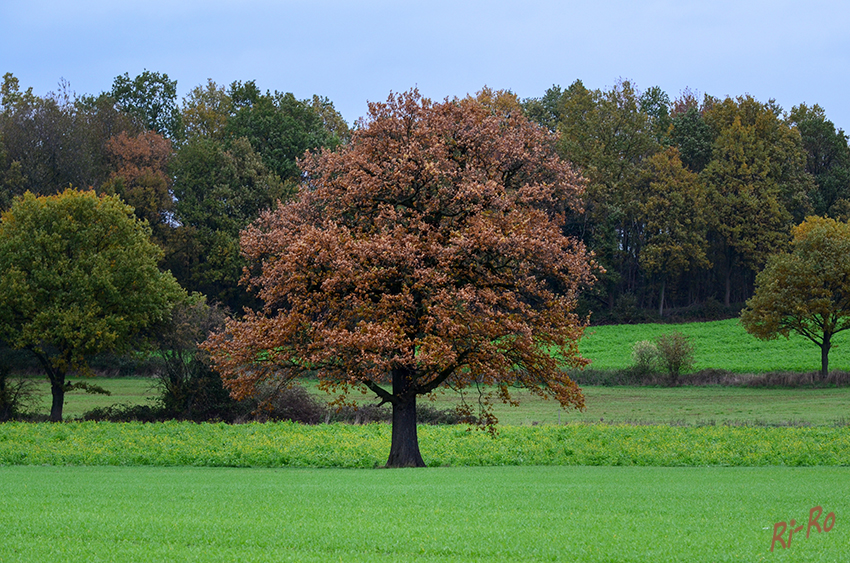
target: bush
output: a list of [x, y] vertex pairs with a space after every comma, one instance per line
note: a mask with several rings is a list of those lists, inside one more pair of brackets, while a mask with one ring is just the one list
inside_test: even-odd
[[443, 425], [470, 424], [474, 425], [478, 424], [477, 418], [473, 416], [470, 418], [465, 417], [454, 409], [439, 409], [431, 405], [426, 404], [417, 406], [417, 419], [420, 424]]
[[307, 424], [318, 424], [326, 418], [327, 409], [303, 387], [298, 385], [293, 385], [283, 389], [270, 386], [260, 388], [259, 394], [254, 400], [256, 405], [253, 409], [253, 419], [261, 422], [272, 421], [283, 421], [287, 420]]
[[819, 372], [800, 373], [792, 372], [773, 372], [755, 375], [747, 381], [746, 385], [750, 387], [780, 387], [789, 388], [808, 387], [821, 388], [850, 386], [850, 373], [842, 371], [831, 371], [826, 378], [822, 378]]
[[[331, 423], [366, 424], [377, 422], [388, 423], [392, 421], [392, 408], [388, 405], [367, 404], [354, 406], [346, 405], [339, 407], [327, 406], [301, 386], [295, 385], [283, 390], [274, 391], [266, 387], [255, 399], [257, 403], [252, 419], [263, 422], [273, 420], [289, 420], [306, 424]], [[460, 424], [467, 422], [455, 409], [440, 409], [428, 404], [418, 404], [417, 409], [417, 421], [421, 424], [443, 425]]]
[[585, 368], [581, 370], [569, 370], [568, 375], [575, 383], [581, 386], [614, 386], [637, 385], [643, 385], [647, 384], [645, 377], [638, 375], [635, 369], [613, 370], [602, 370], [589, 368]]
[[174, 307], [168, 320], [158, 330], [156, 337], [161, 363], [156, 375], [161, 393], [160, 399], [165, 417], [197, 421], [208, 421], [217, 420], [231, 422], [251, 411], [250, 405], [241, 404], [230, 397], [229, 391], [224, 388], [220, 375], [209, 367], [206, 354], [197, 346], [212, 332], [223, 328], [227, 312], [215, 305], [208, 305], [205, 296], [193, 293]]
[[161, 392], [159, 399], [166, 417], [178, 419], [192, 420], [197, 422], [214, 420], [230, 422], [250, 411], [250, 407], [240, 403], [231, 397], [229, 391], [224, 388], [220, 375], [212, 369], [200, 358], [194, 357], [185, 362], [173, 357], [165, 362], [165, 368], [158, 376], [159, 385]]
[[[371, 404], [354, 407], [346, 406], [339, 409], [329, 408], [325, 420], [327, 422], [340, 422], [352, 424], [366, 424], [374, 422], [392, 422], [392, 408], [388, 405], [377, 405]], [[467, 420], [455, 409], [439, 409], [429, 404], [417, 404], [417, 420], [418, 424], [441, 425], [451, 425], [468, 423], [477, 424], [477, 419]]]
[[82, 420], [87, 421], [130, 422], [156, 422], [169, 419], [163, 408], [149, 405], [139, 405], [119, 404], [106, 407], [98, 407], [85, 412], [82, 416]]
[[38, 399], [37, 388], [34, 382], [27, 378], [11, 378], [9, 375], [10, 369], [6, 366], [0, 366], [0, 422], [16, 419], [25, 416], [28, 411]]
[[633, 344], [632, 356], [633, 366], [624, 372], [624, 376], [634, 384], [658, 384], [657, 376], [660, 371], [666, 372], [669, 385], [678, 385], [681, 373], [692, 370], [694, 363], [694, 348], [688, 336], [678, 332], [659, 335], [655, 341], [640, 341]]
[[656, 340], [656, 344], [658, 351], [659, 362], [669, 375], [671, 385], [678, 385], [680, 373], [692, 370], [694, 363], [694, 347], [688, 336], [677, 331], [671, 333], [659, 335]]
[[702, 386], [714, 385], [725, 386], [744, 386], [749, 379], [749, 376], [735, 373], [719, 368], [706, 368], [697, 372], [680, 376], [679, 382], [681, 385]]
[[655, 374], [658, 371], [660, 359], [660, 354], [658, 346], [653, 342], [644, 340], [637, 342], [633, 345], [632, 353], [633, 369], [636, 374], [640, 376], [646, 376]]
[[328, 407], [324, 421], [327, 423], [336, 422], [351, 424], [366, 424], [376, 422], [383, 422], [388, 423], [392, 421], [392, 412], [390, 407], [386, 405], [368, 404], [355, 407], [346, 405], [338, 408]]

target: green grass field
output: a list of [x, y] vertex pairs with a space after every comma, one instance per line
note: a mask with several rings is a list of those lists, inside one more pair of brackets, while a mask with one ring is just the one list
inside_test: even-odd
[[[610, 422], [694, 424], [741, 424], [774, 425], [793, 424], [832, 425], [850, 423], [850, 388], [798, 389], [770, 389], [708, 386], [671, 388], [647, 387], [615, 387], [585, 386], [584, 390], [587, 406], [585, 412], [562, 410], [553, 400], [545, 400], [520, 391], [516, 393], [521, 400], [519, 408], [497, 404], [494, 409], [502, 425], [523, 425], [605, 421]], [[66, 394], [65, 415], [67, 419], [77, 418], [92, 408], [124, 403], [145, 404], [155, 397], [152, 380], [147, 378], [95, 378], [88, 380], [112, 391], [112, 396], [92, 395], [76, 392]], [[460, 401], [456, 393], [437, 393], [433, 405], [439, 408], [451, 408]], [[45, 381], [38, 380], [43, 392], [39, 410], [44, 413], [49, 412], [49, 390]], [[306, 382], [321, 400], [327, 400], [329, 396], [315, 389], [315, 382]], [[357, 396], [366, 404], [374, 402], [369, 395]]]
[[[491, 561], [668, 562], [713, 563], [731, 561], [845, 562], [850, 548], [848, 468], [774, 468], [527, 467], [437, 468], [418, 470], [256, 469], [68, 467], [3, 467], [0, 476], [0, 561], [127, 562], [330, 562], [465, 562]], [[785, 550], [778, 542], [770, 552], [775, 523], [792, 520], [807, 523], [811, 508], [822, 506], [821, 525], [830, 511], [836, 515], [830, 532], [798, 532]]]
[[[781, 337], [771, 341], [761, 341], [746, 333], [736, 318], [720, 321], [668, 325], [664, 324], [615, 325], [590, 327], [580, 345], [581, 353], [592, 361], [591, 367], [598, 369], [622, 369], [631, 365], [631, 354], [634, 343], [643, 340], [651, 340], [661, 334], [678, 331], [691, 337], [695, 348], [695, 369], [716, 368], [738, 373], [762, 373], [774, 371], [809, 372], [820, 370], [820, 348], [801, 336], [793, 335], [787, 340]], [[837, 334], [830, 355], [830, 370], [850, 370], [850, 333]]]

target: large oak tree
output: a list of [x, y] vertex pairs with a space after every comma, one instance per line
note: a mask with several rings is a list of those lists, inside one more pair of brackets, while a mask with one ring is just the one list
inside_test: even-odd
[[206, 344], [234, 397], [250, 396], [261, 384], [285, 385], [305, 373], [316, 373], [326, 390], [368, 389], [393, 408], [393, 431], [388, 466], [423, 466], [416, 430], [416, 400], [440, 387], [491, 387], [502, 401], [514, 401], [510, 390], [519, 385], [543, 396], [553, 395], [564, 407], [583, 407], [583, 395], [562, 368], [586, 364], [576, 349], [584, 324], [574, 311], [577, 292], [593, 279], [591, 258], [582, 244], [561, 234], [565, 211], [577, 209], [582, 189], [580, 178], [556, 155], [554, 135], [526, 120], [519, 111], [503, 111], [471, 98], [433, 103], [413, 91], [370, 104], [368, 117], [360, 122], [349, 144], [334, 152], [325, 150], [300, 162], [305, 178], [297, 199], [265, 214], [241, 235], [242, 250], [253, 266], [245, 280], [264, 302], [263, 310], [247, 312]]

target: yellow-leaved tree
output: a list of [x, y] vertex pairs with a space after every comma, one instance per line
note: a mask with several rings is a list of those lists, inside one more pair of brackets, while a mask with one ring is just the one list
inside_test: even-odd
[[766, 267], [757, 275], [755, 292], [741, 316], [741, 322], [748, 332], [761, 339], [772, 339], [781, 335], [787, 337], [793, 332], [802, 335], [821, 348], [821, 378], [828, 376], [828, 357], [834, 335], [850, 328], [850, 224], [823, 217], [808, 217], [804, 222], [794, 228], [790, 251], [772, 255], [768, 259]]

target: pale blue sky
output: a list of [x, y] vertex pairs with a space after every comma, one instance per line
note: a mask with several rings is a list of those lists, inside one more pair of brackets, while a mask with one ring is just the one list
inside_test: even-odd
[[405, 91], [416, 85], [424, 95], [439, 99], [475, 92], [484, 85], [512, 90], [522, 98], [540, 96], [554, 83], [565, 87], [579, 78], [590, 88], [609, 88], [620, 78], [631, 79], [641, 90], [657, 84], [674, 98], [685, 88], [721, 97], [748, 93], [763, 102], [773, 97], [786, 110], [799, 103], [820, 104], [837, 126], [850, 131], [850, 3], [845, 0], [745, 0], [693, 1], [689, 0], [489, 1], [438, 0], [414, 2], [382, 0], [345, 1], [195, 0], [104, 1], [4, 0], [0, 3], [0, 73], [11, 72], [41, 96], [54, 89], [63, 77], [78, 94], [108, 91], [115, 76], [128, 72], [133, 77], [145, 69], [166, 73], [178, 82], [179, 96], [210, 78], [221, 84], [254, 79], [262, 90], [292, 91], [300, 99], [316, 94], [327, 96], [350, 123], [366, 112], [366, 101], [384, 101], [390, 91]]

